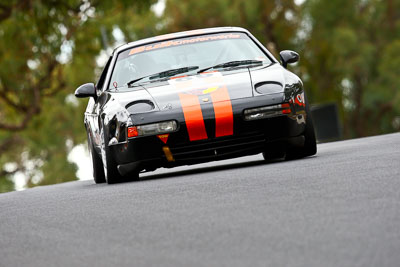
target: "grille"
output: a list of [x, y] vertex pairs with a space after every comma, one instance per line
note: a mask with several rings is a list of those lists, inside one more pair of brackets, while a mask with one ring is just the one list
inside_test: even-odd
[[175, 160], [197, 160], [206, 159], [212, 157], [223, 157], [228, 155], [245, 153], [247, 151], [258, 150], [262, 151], [263, 148], [266, 141], [265, 134], [252, 134], [247, 136], [235, 137], [229, 137], [212, 139], [199, 144], [188, 145], [176, 147], [171, 147], [171, 151], [174, 156]]

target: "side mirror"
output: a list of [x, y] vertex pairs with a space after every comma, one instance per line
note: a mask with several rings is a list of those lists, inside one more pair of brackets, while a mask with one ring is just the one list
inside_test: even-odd
[[280, 52], [280, 57], [282, 62], [282, 66], [286, 68], [287, 68], [287, 64], [292, 63], [298, 62], [300, 58], [299, 54], [293, 51], [289, 50], [284, 50]]
[[95, 87], [93, 83], [86, 83], [77, 88], [75, 92], [75, 97], [80, 98], [92, 97], [96, 98], [97, 96]]

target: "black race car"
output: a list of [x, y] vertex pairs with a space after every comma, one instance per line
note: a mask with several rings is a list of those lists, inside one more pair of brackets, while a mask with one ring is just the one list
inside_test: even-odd
[[286, 69], [287, 64], [297, 62], [300, 56], [292, 51], [282, 51], [280, 55], [282, 66], [264, 46], [244, 28], [224, 27], [197, 30], [164, 35], [129, 43], [116, 49], [108, 61], [96, 85], [90, 83], [80, 86], [75, 92], [75, 97], [90, 97], [85, 114], [84, 123], [87, 131], [89, 148], [92, 157], [95, 183], [113, 183], [129, 179], [137, 179], [140, 172], [152, 171], [160, 167], [171, 167], [262, 153], [267, 160], [278, 158], [294, 159], [314, 155], [316, 151], [316, 141], [308, 104], [301, 79]]

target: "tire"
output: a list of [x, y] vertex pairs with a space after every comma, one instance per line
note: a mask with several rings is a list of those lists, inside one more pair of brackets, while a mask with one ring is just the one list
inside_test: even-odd
[[94, 148], [94, 146], [88, 133], [88, 150], [92, 161], [93, 173], [94, 182], [97, 184], [106, 182], [103, 168], [103, 164], [101, 159], [99, 155], [96, 152]]
[[108, 184], [112, 184], [117, 183], [123, 181], [123, 176], [120, 175], [117, 169], [117, 165], [113, 157], [109, 146], [108, 145], [109, 142], [108, 133], [107, 129], [102, 124], [101, 135], [101, 153], [105, 178], [105, 179]]
[[129, 181], [133, 180], [137, 180], [139, 176], [137, 172], [132, 172], [125, 176], [120, 175], [120, 174], [117, 168], [117, 164], [113, 157], [109, 146], [108, 145], [109, 140], [108, 135], [109, 137], [107, 129], [106, 129], [103, 124], [102, 131], [102, 135], [101, 133], [102, 141], [101, 150], [103, 166], [104, 173], [106, 182], [109, 184], [111, 184]]
[[307, 96], [305, 96], [306, 109], [306, 122], [305, 129], [303, 134], [305, 139], [304, 142], [304, 146], [301, 148], [291, 147], [287, 150], [285, 159], [288, 160], [296, 159], [314, 155], [317, 153], [317, 149], [315, 133], [312, 119], [311, 114], [308, 103]]

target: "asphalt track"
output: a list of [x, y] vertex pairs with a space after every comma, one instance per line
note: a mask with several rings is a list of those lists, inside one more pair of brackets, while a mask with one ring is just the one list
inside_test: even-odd
[[264, 164], [260, 155], [225, 161], [159, 171], [147, 175], [142, 181], [113, 185], [96, 185], [91, 181], [82, 181], [35, 188], [19, 192], [0, 194], [0, 266], [245, 266], [400, 266], [400, 133], [318, 145], [319, 152], [317, 156], [295, 161]]

